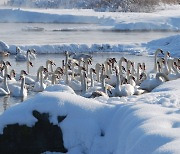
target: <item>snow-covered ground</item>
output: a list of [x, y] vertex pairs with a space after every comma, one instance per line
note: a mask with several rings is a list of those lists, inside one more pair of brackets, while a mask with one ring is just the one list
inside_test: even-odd
[[[3, 113], [0, 117], [0, 132], [2, 133], [6, 124], [10, 124], [19, 123], [20, 125], [25, 124], [29, 126], [34, 125], [37, 119], [32, 116], [32, 111], [36, 110], [42, 113], [49, 112], [51, 116], [50, 121], [55, 124], [57, 124], [62, 128], [65, 147], [70, 151], [68, 153], [76, 154], [79, 153], [88, 153], [97, 154], [101, 153], [105, 154], [111, 153], [134, 154], [167, 153], [171, 153], [176, 154], [180, 153], [180, 106], [180, 90], [178, 86], [180, 85], [180, 79], [167, 82], [157, 88], [151, 93], [144, 94], [140, 96], [136, 96], [111, 98], [107, 98], [87, 99], [77, 95], [66, 92], [53, 92], [51, 87], [51, 92], [43, 92], [28, 100], [23, 103], [10, 108]], [[58, 124], [57, 117], [59, 115], [67, 115], [67, 118], [60, 124]]]
[[96, 12], [92, 10], [82, 10], [70, 9], [72, 10], [64, 9], [21, 9], [19, 8], [15, 9], [1, 8], [0, 11], [1, 16], [0, 17], [0, 22], [34, 22], [53, 23], [57, 23], [55, 22], [62, 23], [96, 23], [107, 26], [108, 25], [112, 27], [109, 27], [115, 30], [180, 30], [180, 24], [179, 26], [180, 18], [180, 6], [175, 6], [171, 8], [167, 8], [166, 10], [158, 10], [157, 12], [149, 13], [131, 13], [109, 12]]

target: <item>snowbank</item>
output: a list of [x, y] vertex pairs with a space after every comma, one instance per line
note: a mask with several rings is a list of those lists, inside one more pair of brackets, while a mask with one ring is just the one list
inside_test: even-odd
[[[177, 154], [180, 153], [180, 149], [179, 145], [180, 141], [180, 114], [179, 110], [180, 104], [180, 91], [179, 87], [180, 79], [176, 80], [170, 81], [156, 88], [153, 92], [138, 96], [134, 96], [118, 98], [109, 98], [87, 99], [77, 95], [63, 92], [44, 92], [35, 96], [35, 97], [8, 109], [0, 117], [0, 132], [2, 133], [4, 127], [8, 124], [19, 123], [20, 125], [25, 124], [32, 127], [37, 120], [32, 115], [32, 111], [36, 110], [42, 113], [47, 112], [51, 115], [50, 121], [54, 124], [56, 124], [60, 126], [63, 132], [63, 138], [65, 146], [69, 151], [69, 153], [91, 153], [95, 154], [102, 153], [106, 154], [111, 153], [143, 154], [146, 153], [173, 153]], [[67, 115], [64, 121], [59, 125], [57, 119], [57, 115]]]
[[[75, 52], [86, 52], [90, 53], [97, 52], [127, 52], [133, 54], [141, 54], [145, 53], [143, 51], [139, 51], [139, 49], [136, 45], [132, 45], [114, 44], [61, 44], [59, 45], [32, 45], [18, 46], [22, 49], [27, 51], [28, 49], [33, 48], [38, 52], [36, 53], [64, 53], [64, 51]], [[10, 45], [8, 50], [13, 54], [17, 53], [16, 52], [16, 46], [14, 45]]]
[[[19, 9], [0, 9], [0, 14], [1, 14], [0, 18], [0, 22], [14, 22], [29, 23], [27, 22], [34, 23], [98, 23], [99, 20], [97, 16], [91, 15], [90, 14], [86, 15], [80, 14], [82, 15], [77, 14], [78, 10], [75, 10], [74, 13], [76, 14], [71, 14], [70, 12], [66, 11], [62, 11], [62, 12], [55, 9], [53, 10], [44, 10], [38, 11], [40, 10], [21, 9], [17, 8]], [[92, 11], [88, 12], [92, 14]], [[82, 13], [84, 12], [83, 10]]]
[[[26, 50], [33, 48], [35, 49], [37, 53], [63, 53], [64, 51], [75, 52], [86, 52], [90, 53], [97, 52], [126, 52], [130, 54], [137, 55], [146, 55], [148, 54], [153, 55], [155, 51], [159, 48], [160, 48], [165, 51], [170, 51], [172, 57], [180, 57], [180, 48], [179, 44], [180, 40], [180, 35], [174, 35], [176, 36], [171, 36], [169, 37], [151, 41], [147, 43], [137, 44], [133, 44], [127, 45], [129, 44], [70, 44], [50, 45], [25, 45], [19, 46], [21, 49]], [[13, 54], [17, 53], [16, 52], [16, 45], [8, 45], [4, 42], [0, 41], [0, 51], [8, 51]]]
[[92, 10], [84, 10], [70, 9], [72, 10], [64, 9], [13, 9], [1, 8], [0, 11], [1, 16], [0, 17], [0, 22], [23, 22], [40, 23], [38, 22], [47, 23], [94, 23], [106, 26], [113, 26], [112, 30], [168, 30], [180, 30], [180, 11], [179, 13], [180, 6], [176, 6], [176, 7], [171, 8], [171, 10], [163, 11], [165, 10], [158, 10], [158, 12], [148, 13], [130, 13], [108, 12], [96, 12]]
[[145, 47], [146, 47], [147, 51], [148, 49], [149, 54], [154, 54], [154, 52], [157, 48], [161, 48], [161, 49], [166, 51], [170, 51], [170, 53], [174, 56], [180, 57], [180, 46], [178, 42], [180, 42], [180, 35], [174, 35], [176, 36], [171, 36], [169, 37], [156, 40], [154, 40], [144, 44], [141, 45]]

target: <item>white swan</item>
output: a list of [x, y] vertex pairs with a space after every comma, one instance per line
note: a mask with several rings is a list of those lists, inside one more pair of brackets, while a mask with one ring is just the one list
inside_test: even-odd
[[155, 88], [161, 84], [166, 81], [169, 81], [169, 78], [163, 73], [157, 73], [155, 78], [147, 79], [143, 81], [140, 85], [140, 88], [149, 92], [153, 90]]
[[121, 86], [120, 88], [121, 84], [120, 75], [118, 73], [116, 68], [116, 76], [117, 80], [116, 78], [116, 84], [115, 89], [114, 87], [111, 91], [112, 95], [110, 96], [117, 97], [121, 97], [122, 95], [121, 90]]
[[0, 88], [0, 96], [9, 95], [10, 94], [10, 90], [9, 90], [7, 82], [7, 78], [10, 78], [10, 76], [6, 74], [4, 77], [3, 86], [3, 88]]
[[26, 77], [25, 84], [30, 85], [35, 84], [35, 79], [32, 79], [36, 77], [31, 75], [30, 75], [25, 72], [27, 71], [22, 70], [20, 74], [21, 75], [26, 75]]
[[12, 92], [11, 90], [11, 95], [15, 97], [27, 97], [27, 91], [25, 83], [25, 77], [23, 74], [21, 77], [20, 75], [21, 85], [22, 86], [14, 86]]
[[[178, 70], [179, 66], [178, 65], [178, 61], [179, 59], [178, 58], [174, 58], [172, 62], [172, 67], [171, 65], [173, 72], [174, 70], [174, 73], [170, 73], [169, 72], [168, 77], [170, 80], [174, 80], [180, 78], [180, 72]], [[175, 66], [176, 66], [176, 67], [175, 68]]]
[[43, 73], [47, 72], [47, 69], [42, 66], [38, 69], [37, 76], [37, 81], [36, 81], [34, 86], [33, 91], [38, 92], [40, 92], [44, 91], [45, 87], [46, 89], [46, 84], [44, 84]]
[[138, 63], [137, 66], [136, 80], [136, 85], [139, 85], [140, 83], [140, 69], [142, 69], [142, 67], [141, 63]]
[[53, 71], [53, 66], [56, 66], [55, 62], [51, 60], [47, 60], [46, 63], [46, 67], [47, 71], [52, 73], [54, 70]]
[[28, 49], [27, 52], [22, 50], [18, 47], [16, 49], [16, 56], [15, 57], [16, 61], [25, 61], [29, 60], [30, 62], [30, 58], [31, 50]]
[[8, 74], [9, 74], [9, 66], [11, 66], [11, 63], [8, 61], [7, 61], [2, 64], [4, 64], [3, 69], [4, 70], [3, 75]]
[[133, 95], [135, 91], [134, 86], [133, 86], [130, 84], [125, 84], [121, 85], [120, 75], [118, 73], [117, 78], [117, 82], [116, 86], [114, 90], [112, 90], [112, 96], [119, 96], [120, 97], [125, 96], [129, 96]]
[[164, 63], [164, 69], [161, 71], [167, 75], [171, 72], [171, 69], [170, 62], [167, 62], [171, 59], [167, 59], [170, 57], [170, 52], [166, 51], [168, 52], [165, 52]]
[[105, 79], [109, 79], [109, 76], [105, 75], [102, 75], [101, 83], [101, 87], [98, 87], [98, 86], [94, 88], [94, 87], [88, 89], [86, 94], [82, 95], [85, 97], [92, 98], [103, 96], [104, 97], [109, 97], [108, 94], [107, 90], [109, 89], [108, 85], [106, 85], [105, 80]]
[[131, 84], [134, 88], [134, 95], [138, 95], [142, 94], [146, 92], [145, 90], [141, 89], [139, 85], [137, 85], [135, 81], [136, 81], [134, 76], [130, 75], [129, 78], [129, 80], [130, 86]]
[[150, 71], [150, 73], [157, 73], [158, 68], [157, 65], [157, 57], [159, 53], [163, 54], [163, 50], [162, 49], [158, 49], [155, 51], [154, 62], [154, 66], [153, 70]]
[[98, 63], [96, 63], [95, 68], [96, 75], [97, 79], [97, 82], [100, 82], [100, 72], [102, 65]]

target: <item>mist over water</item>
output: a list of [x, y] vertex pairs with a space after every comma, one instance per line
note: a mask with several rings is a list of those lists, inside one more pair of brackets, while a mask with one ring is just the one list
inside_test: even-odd
[[[105, 31], [99, 26], [95, 24], [63, 24], [55, 23], [51, 24], [47, 23], [0, 23], [0, 32], [1, 40], [5, 42], [10, 45], [41, 45], [48, 44], [52, 45], [56, 44], [71, 43], [84, 44], [82, 43], [89, 44], [96, 43], [103, 44], [107, 43], [120, 44], [130, 44], [147, 42], [152, 40], [177, 34], [177, 32], [123, 32]], [[84, 30], [86, 29], [90, 29], [88, 31]]]

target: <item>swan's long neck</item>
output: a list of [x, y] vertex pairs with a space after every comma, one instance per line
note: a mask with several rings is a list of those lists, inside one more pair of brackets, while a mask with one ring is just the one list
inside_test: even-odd
[[4, 88], [7, 93], [10, 93], [10, 91], [8, 87], [7, 80], [7, 75], [5, 75], [4, 77], [4, 81], [3, 85], [4, 83]]
[[116, 76], [117, 79], [116, 84], [116, 88], [115, 86], [116, 91], [120, 91], [120, 84], [121, 86], [120, 75], [118, 73]]
[[72, 78], [74, 78], [74, 75], [75, 71], [74, 73], [75, 63], [73, 63], [72, 66]]
[[90, 69], [90, 75], [91, 83], [91, 87], [94, 87], [94, 82], [93, 75], [93, 71], [94, 70]]
[[52, 85], [55, 85], [56, 83], [56, 76], [57, 75], [53, 74], [51, 80]]
[[102, 82], [101, 80], [102, 90], [104, 92], [106, 92], [106, 87], [104, 86], [106, 86], [105, 82], [105, 78], [106, 77], [102, 76]]
[[83, 84], [82, 89], [82, 93], [85, 93], [87, 90], [87, 78], [85, 77], [85, 73], [84, 71], [82, 76], [83, 80]]
[[89, 67], [88, 60], [86, 60], [86, 65], [85, 66], [87, 75], [89, 73], [89, 69], [88, 65]]
[[130, 70], [131, 62], [129, 59], [126, 65], [126, 69], [127, 71]]
[[169, 81], [169, 78], [167, 77], [168, 76], [163, 73], [157, 73], [156, 75], [156, 79], [159, 80], [160, 78], [161, 77], [165, 79], [165, 81]]
[[30, 55], [29, 57], [30, 52], [28, 50], [26, 53], [27, 61], [30, 61]]
[[168, 65], [168, 53], [166, 51], [165, 58], [165, 73], [168, 75], [170, 71]]
[[66, 84], [69, 84], [68, 71], [68, 64], [65, 64], [65, 72], [66, 80]]
[[27, 60], [27, 72], [29, 75], [30, 71], [30, 62], [31, 61]]
[[8, 67], [9, 66], [5, 65], [5, 70], [4, 75], [8, 74]]
[[140, 83], [140, 63], [138, 63], [137, 66], [137, 70], [136, 83], [138, 86]]
[[65, 65], [68, 64], [69, 55], [70, 54], [66, 53], [65, 64]]
[[37, 77], [36, 81], [39, 81], [40, 79], [40, 74], [43, 68], [43, 66], [42, 66], [38, 69], [37, 73]]
[[81, 59], [79, 59], [78, 62], [78, 67], [79, 65], [78, 71], [79, 75], [81, 71]]
[[54, 72], [53, 67], [53, 65], [51, 63], [50, 66], [51, 72]]
[[29, 61], [27, 59], [27, 72], [29, 75], [29, 69], [30, 71], [29, 66]]
[[41, 71], [40, 74], [40, 87], [43, 88], [43, 71]]
[[134, 75], [136, 75], [136, 71], [134, 67], [135, 65], [134, 61], [133, 63], [132, 61], [133, 64], [131, 68], [131, 71], [132, 75], [136, 76]]
[[49, 60], [47, 60], [46, 63], [46, 68], [49, 73], [49, 63], [50, 65]]
[[157, 56], [160, 51], [161, 50], [156, 50], [155, 54], [154, 63], [154, 70], [156, 73], [158, 69], [157, 62]]
[[99, 75], [100, 71], [100, 68], [98, 64], [97, 63], [95, 69], [96, 71], [97, 81], [100, 82], [100, 73]]
[[112, 74], [112, 62], [111, 65], [109, 67], [109, 74]]
[[23, 96], [24, 96], [25, 84], [25, 77], [23, 75], [21, 83], [21, 88], [20, 95]]
[[124, 58], [121, 58], [119, 61], [119, 74], [123, 74], [122, 69], [122, 63], [124, 60]]
[[172, 63], [172, 69], [175, 73], [176, 75], [180, 74], [177, 69], [177, 68], [174, 67], [174, 62], [177, 62], [178, 64], [178, 59], [176, 58], [175, 57]]
[[108, 75], [109, 75], [109, 67], [107, 63], [107, 60], [105, 63], [105, 74]]

